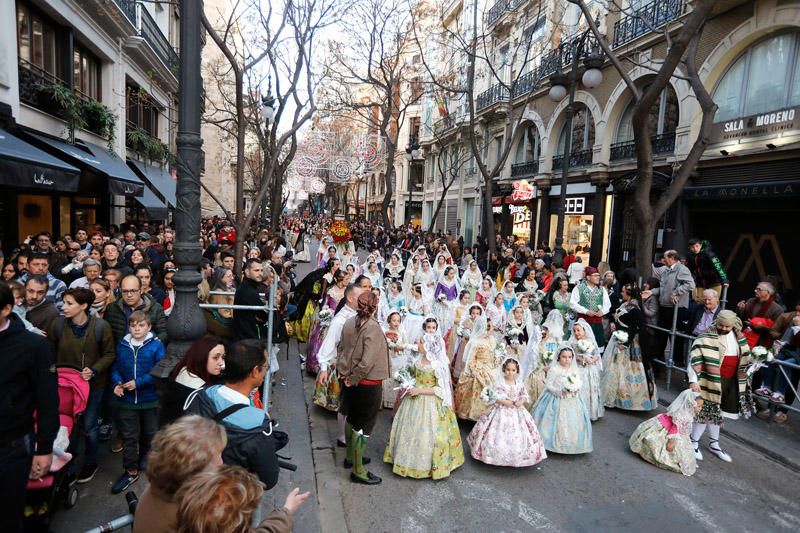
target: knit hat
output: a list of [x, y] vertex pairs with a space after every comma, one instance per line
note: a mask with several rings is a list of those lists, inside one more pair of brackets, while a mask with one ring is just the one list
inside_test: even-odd
[[594, 274], [598, 274], [599, 273], [598, 269], [594, 267], [589, 266], [585, 268], [585, 274], [587, 277]]

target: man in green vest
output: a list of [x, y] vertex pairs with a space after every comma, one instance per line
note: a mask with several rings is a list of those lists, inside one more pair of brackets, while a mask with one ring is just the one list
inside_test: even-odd
[[578, 284], [572, 291], [570, 301], [570, 309], [576, 313], [578, 319], [583, 318], [592, 328], [598, 347], [602, 348], [605, 344], [605, 338], [602, 321], [602, 317], [610, 311], [611, 303], [606, 289], [600, 285], [600, 273], [595, 267], [585, 267], [585, 279]]

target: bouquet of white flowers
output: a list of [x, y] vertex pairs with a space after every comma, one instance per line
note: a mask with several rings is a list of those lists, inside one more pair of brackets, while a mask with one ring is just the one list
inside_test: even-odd
[[419, 352], [419, 348], [417, 344], [411, 343], [408, 344], [404, 346], [405, 350], [406, 350], [413, 353]]
[[582, 383], [579, 377], [576, 374], [572, 373], [567, 375], [564, 379], [564, 390], [570, 393], [575, 393], [579, 391], [582, 387]]
[[497, 399], [496, 395], [494, 391], [491, 387], [484, 387], [479, 396], [480, 400], [487, 404], [491, 404]]
[[769, 349], [762, 346], [755, 346], [750, 352], [752, 362], [747, 371], [747, 375], [751, 376], [760, 369], [767, 363], [774, 361], [774, 353]]
[[328, 325], [331, 321], [334, 315], [333, 311], [328, 308], [325, 308], [320, 311], [318, 316], [320, 321], [322, 325]]
[[544, 366], [548, 367], [553, 364], [554, 357], [554, 353], [551, 351], [545, 351], [541, 356], [541, 360]]
[[459, 326], [457, 329], [457, 335], [461, 337], [465, 337], [468, 336], [466, 329], [462, 326]]
[[531, 299], [532, 303], [538, 303], [542, 301], [546, 296], [545, 292], [541, 290], [536, 290], [533, 294]]
[[405, 306], [401, 306], [399, 310], [399, 312], [401, 316], [401, 318], [403, 318], [407, 315], [409, 311], [407, 307]]
[[506, 355], [507, 354], [506, 345], [501, 343], [496, 343], [495, 350], [495, 355], [502, 360]]
[[447, 299], [447, 295], [443, 293], [440, 293], [438, 297], [439, 302], [443, 302]]
[[582, 339], [575, 342], [575, 347], [578, 352], [582, 354], [591, 354], [594, 350], [595, 347], [593, 342], [587, 339]]
[[627, 332], [620, 330], [616, 330], [612, 335], [615, 340], [618, 344], [624, 344], [628, 342], [629, 338], [629, 336]]
[[394, 389], [396, 390], [400, 389], [404, 393], [416, 386], [416, 382], [413, 376], [413, 369], [409, 366], [404, 366], [395, 371], [394, 379], [398, 382], [399, 386]]

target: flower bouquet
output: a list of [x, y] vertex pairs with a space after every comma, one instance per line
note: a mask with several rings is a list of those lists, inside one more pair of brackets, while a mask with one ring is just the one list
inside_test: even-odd
[[399, 337], [398, 333], [393, 331], [386, 331], [385, 334], [388, 346], [390, 350], [397, 351], [401, 350], [405, 347], [398, 344]]
[[481, 401], [487, 404], [490, 404], [496, 401], [497, 397], [494, 391], [491, 387], [484, 387], [481, 392], [479, 398]]
[[442, 302], [446, 301], [447, 297], [447, 295], [443, 293], [440, 293], [438, 297], [438, 301], [441, 302]]
[[408, 313], [409, 312], [408, 307], [405, 306], [401, 306], [399, 310], [399, 312], [401, 316], [401, 318], [404, 318]]
[[554, 352], [550, 351], [546, 351], [541, 355], [541, 359], [542, 363], [545, 367], [547, 367], [551, 366], [554, 360]]
[[750, 354], [752, 362], [747, 371], [747, 376], [751, 376], [763, 367], [768, 363], [774, 361], [774, 353], [769, 349], [762, 346], [756, 346], [751, 349]]
[[591, 355], [595, 347], [593, 342], [587, 339], [580, 339], [575, 344], [575, 349], [581, 354], [586, 354]]
[[612, 335], [615, 341], [619, 344], [625, 344], [629, 341], [629, 336], [627, 332], [621, 330], [617, 330]]
[[398, 382], [399, 386], [394, 389], [397, 390], [401, 390], [402, 392], [401, 396], [416, 386], [416, 382], [413, 376], [413, 369], [409, 366], [404, 366], [399, 368], [393, 377]]
[[333, 239], [336, 244], [340, 244], [347, 243], [351, 239], [351, 235], [350, 231], [348, 227], [344, 221], [334, 221], [329, 228], [329, 232]]
[[579, 391], [582, 387], [582, 383], [579, 377], [573, 373], [569, 373], [564, 379], [564, 390], [568, 392], [573, 394]]
[[329, 325], [333, 317], [333, 312], [329, 308], [325, 308], [320, 311], [318, 315], [321, 324], [325, 326]]

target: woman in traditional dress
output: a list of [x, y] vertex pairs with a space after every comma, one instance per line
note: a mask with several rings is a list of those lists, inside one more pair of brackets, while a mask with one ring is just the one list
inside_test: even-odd
[[385, 286], [389, 286], [391, 282], [402, 282], [404, 278], [404, 274], [405, 268], [402, 263], [402, 259], [399, 252], [396, 251], [391, 254], [389, 262], [384, 269], [383, 273], [384, 283]]
[[520, 376], [520, 363], [512, 357], [507, 357], [500, 368], [502, 374], [496, 378], [491, 390], [487, 409], [474, 426], [467, 439], [471, 449], [472, 458], [487, 464], [502, 466], [522, 467], [535, 465], [547, 457], [539, 432], [531, 415], [525, 407], [527, 400], [527, 392]]
[[544, 390], [547, 373], [558, 349], [562, 342], [562, 323], [560, 314], [556, 311], [551, 311], [542, 327], [535, 326], [535, 330], [528, 343], [526, 354], [522, 362], [523, 378], [529, 395], [529, 410], [534, 405]]
[[491, 278], [487, 276], [482, 280], [480, 289], [476, 290], [476, 302], [480, 304], [485, 310], [491, 304], [496, 293], [494, 283]]
[[485, 316], [480, 316], [475, 321], [473, 332], [464, 354], [464, 370], [460, 377], [455, 389], [456, 417], [476, 421], [486, 409], [486, 404], [480, 399], [481, 393], [485, 387], [493, 385], [500, 362], [495, 352], [496, 343], [491, 322], [486, 320]]
[[438, 324], [434, 318], [430, 317], [424, 320], [424, 333], [417, 341], [419, 354], [413, 366], [413, 385], [404, 391], [392, 425], [389, 441], [384, 454], [384, 461], [392, 464], [393, 473], [404, 477], [441, 479], [449, 476], [451, 472], [463, 464], [464, 458], [461, 438], [456, 418], [453, 412], [453, 400], [449, 366], [442, 337], [438, 331]]
[[515, 305], [507, 316], [506, 325], [504, 332], [504, 339], [508, 346], [509, 355], [520, 361], [526, 352], [530, 334], [529, 335], [528, 325], [525, 320], [524, 311], [520, 305]]
[[376, 287], [380, 288], [383, 287], [383, 278], [376, 262], [372, 261], [368, 263], [366, 272], [364, 274], [371, 282], [372, 287]]
[[[317, 374], [319, 367], [317, 357], [318, 351], [327, 330], [330, 320], [335, 312], [339, 302], [343, 296], [346, 283], [344, 272], [337, 269], [333, 275], [329, 272], [323, 276], [322, 303], [319, 307], [315, 325], [310, 336], [307, 347], [305, 364], [307, 372], [311, 374]], [[321, 317], [329, 314], [330, 318], [323, 319]]]
[[549, 307], [559, 311], [562, 315], [565, 328], [564, 335], [570, 331], [571, 325], [572, 313], [570, 309], [570, 303], [571, 293], [569, 290], [569, 282], [565, 277], [558, 276], [551, 285], [551, 291], [548, 298]]
[[295, 252], [292, 259], [297, 262], [310, 262], [310, 237], [306, 229], [305, 225], [300, 225], [297, 239], [295, 245]]
[[324, 268], [318, 269], [310, 273], [296, 286], [293, 294], [297, 307], [296, 319], [291, 322], [293, 334], [297, 341], [303, 343], [308, 342], [311, 334], [316, 323], [319, 306], [329, 282], [324, 277], [328, 275], [327, 279], [332, 280], [332, 276], [339, 270], [340, 261], [335, 257], [327, 262]]
[[443, 274], [436, 283], [433, 297], [437, 299], [444, 294], [446, 302], [450, 305], [454, 306], [458, 298], [460, 288], [458, 284], [457, 272], [454, 266], [446, 266]]
[[583, 383], [581, 390], [581, 396], [587, 408], [592, 422], [604, 416], [601, 379], [602, 373], [602, 359], [591, 327], [582, 317], [573, 325], [573, 332], [569, 342], [575, 354], [579, 376]]
[[467, 346], [473, 333], [475, 322], [479, 316], [484, 315], [484, 309], [479, 303], [473, 303], [468, 307], [456, 329], [457, 334], [459, 338], [458, 345], [452, 364], [454, 381], [457, 381], [462, 373], [464, 368], [464, 353]]
[[414, 284], [422, 286], [422, 298], [430, 305], [432, 302], [437, 280], [436, 274], [431, 267], [430, 262], [426, 259], [421, 262], [421, 266], [414, 278]]
[[447, 354], [451, 364], [452, 365], [458, 346], [460, 338], [458, 332], [462, 320], [469, 304], [469, 292], [463, 289], [459, 294], [459, 298], [457, 304], [453, 307], [452, 322], [452, 326], [445, 338], [447, 349]]
[[389, 309], [395, 311], [399, 311], [406, 306], [400, 282], [396, 281], [393, 281], [388, 285], [389, 289], [387, 295], [387, 304]]
[[323, 259], [328, 260], [324, 257], [328, 252], [328, 248], [333, 242], [331, 236], [324, 236], [320, 242], [315, 259], [315, 263], [318, 269], [323, 267]]
[[390, 311], [387, 320], [387, 325], [385, 329], [386, 340], [389, 348], [390, 362], [390, 378], [383, 381], [383, 406], [390, 409], [394, 407], [396, 399], [399, 395], [397, 388], [400, 385], [394, 377], [399, 369], [405, 366], [409, 366], [411, 362], [408, 355], [407, 344], [407, 340], [401, 329], [401, 316], [399, 312], [395, 311]]
[[411, 293], [411, 298], [408, 304], [408, 312], [402, 322], [402, 329], [408, 341], [414, 343], [422, 333], [422, 327], [425, 317], [430, 314], [431, 308], [423, 298], [422, 293], [422, 286], [417, 284], [413, 286]]
[[611, 339], [606, 346], [603, 358], [604, 373], [602, 380], [603, 398], [605, 407], [637, 411], [649, 411], [657, 407], [657, 399], [655, 385], [650, 393], [639, 342], [639, 333], [644, 325], [644, 316], [641, 306], [641, 294], [638, 288], [633, 285], [625, 285], [621, 290], [622, 303], [613, 316]]
[[517, 296], [515, 290], [515, 286], [513, 282], [509, 280], [505, 282], [502, 287], [503, 303], [506, 313], [510, 312], [512, 308], [516, 305], [517, 301]]
[[409, 260], [404, 272], [402, 287], [405, 301], [410, 302], [412, 295], [412, 289], [414, 285], [414, 280], [417, 272], [420, 267], [419, 264], [419, 260], [415, 254]]
[[464, 289], [470, 292], [470, 301], [475, 301], [477, 290], [480, 288], [483, 277], [476, 261], [471, 260], [461, 277], [461, 283]]
[[501, 292], [494, 296], [493, 302], [487, 306], [486, 315], [489, 322], [491, 322], [493, 331], [497, 342], [501, 342], [503, 339], [503, 335], [507, 318], [507, 314], [504, 305], [504, 298]]
[[530, 297], [534, 296], [539, 287], [538, 283], [536, 282], [535, 275], [535, 271], [529, 268], [523, 280], [518, 283], [516, 287], [516, 292], [525, 294]]
[[532, 414], [547, 451], [563, 454], [580, 454], [592, 452], [592, 428], [588, 411], [579, 391], [586, 385], [579, 377], [573, 350], [568, 345], [560, 348], [547, 374], [546, 387], [534, 408]]
[[444, 254], [440, 253], [435, 256], [433, 269], [436, 274], [437, 280], [442, 279], [446, 272], [446, 268], [448, 267], [447, 258]]
[[[324, 268], [331, 259], [339, 258], [337, 250], [335, 246], [329, 245], [327, 249], [327, 253], [323, 256], [321, 260], [318, 264], [318, 268]], [[346, 266], [346, 263], [341, 262], [342, 266]]]

